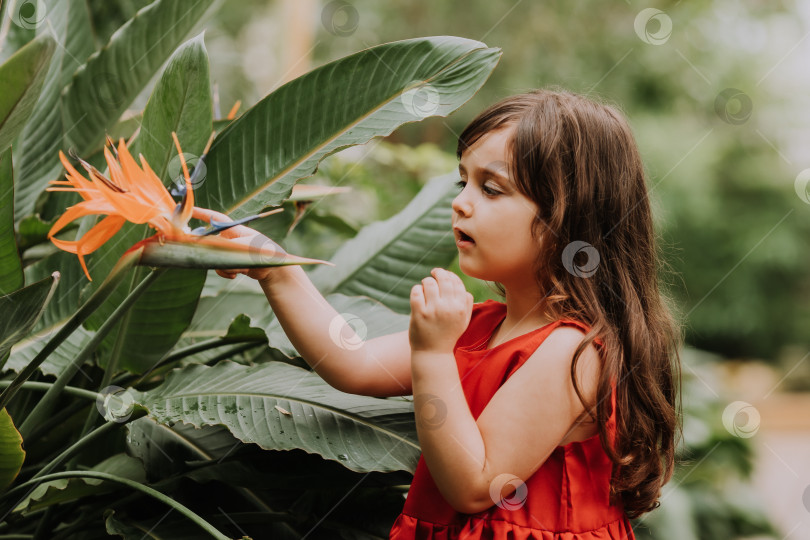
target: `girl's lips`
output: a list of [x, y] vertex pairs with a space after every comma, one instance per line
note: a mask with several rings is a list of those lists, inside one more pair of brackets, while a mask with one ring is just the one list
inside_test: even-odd
[[474, 240], [468, 235], [460, 229], [454, 227], [454, 231], [456, 239], [456, 243], [459, 248], [465, 247], [469, 247], [475, 244]]

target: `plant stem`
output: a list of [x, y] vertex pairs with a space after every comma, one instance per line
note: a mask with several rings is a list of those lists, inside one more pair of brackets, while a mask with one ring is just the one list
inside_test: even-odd
[[218, 540], [231, 540], [226, 536], [218, 531], [214, 526], [185, 506], [164, 494], [150, 487], [129, 479], [96, 471], [67, 471], [58, 473], [54, 473], [30, 480], [6, 492], [1, 498], [5, 498], [23, 491], [27, 488], [48, 481], [65, 478], [92, 478], [119, 483], [144, 493], [162, 502], [176, 510], [188, 518]]
[[[68, 394], [94, 401], [101, 395], [97, 392], [71, 386], [66, 386], [62, 389]], [[45, 382], [40, 382], [26, 381], [19, 386], [23, 389], [38, 390], [48, 391], [55, 383]], [[13, 381], [0, 381], [0, 388], [4, 388], [11, 385]]]
[[124, 278], [126, 271], [138, 261], [142, 250], [136, 250], [122, 257], [105, 280], [91, 296], [71, 317], [47, 343], [39, 353], [18, 374], [11, 383], [0, 395], [0, 409], [4, 408], [21, 386], [36, 370], [53, 351], [101, 305], [110, 293], [120, 282]]
[[53, 385], [46, 393], [22, 424], [19, 430], [24, 439], [39, 424], [49, 415], [66, 384], [71, 380], [85, 360], [96, 348], [120, 319], [157, 278], [164, 273], [165, 269], [155, 269], [134, 289], [130, 293], [116, 308], [81, 351], [57, 378]]
[[[167, 365], [197, 353], [228, 345], [244, 343], [253, 346], [257, 346], [266, 342], [266, 338], [255, 337], [245, 338], [222, 338], [214, 338], [195, 343], [176, 350], [168, 354], [158, 362], [147, 372], [142, 375], [134, 375], [130, 374], [124, 375], [114, 380], [113, 384], [130, 386], [134, 386], [142, 382], [144, 378], [156, 370]], [[230, 349], [229, 354], [232, 354], [234, 351], [239, 352], [245, 350], [240, 348]]]

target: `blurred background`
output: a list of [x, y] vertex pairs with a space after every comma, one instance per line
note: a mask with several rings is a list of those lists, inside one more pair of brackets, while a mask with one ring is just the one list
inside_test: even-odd
[[[660, 277], [684, 323], [687, 346], [683, 353], [685, 423], [677, 474], [664, 491], [661, 509], [640, 520], [635, 530], [642, 539], [648, 530], [671, 530], [671, 538], [810, 538], [810, 276], [810, 189], [810, 1], [688, 1], [469, 1], [411, 0], [403, 2], [300, 0], [226, 0], [204, 27], [218, 101], [216, 117], [223, 117], [237, 100], [249, 107], [278, 86], [324, 63], [380, 43], [427, 35], [454, 35], [479, 40], [503, 50], [503, 57], [489, 81], [473, 99], [449, 118], [432, 118], [405, 126], [388, 137], [328, 158], [309, 183], [352, 186], [353, 192], [330, 199], [309, 211], [333, 217], [331, 226], [320, 229], [322, 220], [303, 220], [299, 229], [323, 240], [316, 245], [286, 246], [297, 253], [326, 258], [360, 227], [400, 211], [429, 178], [455, 169], [456, 136], [479, 111], [503, 97], [537, 87], [559, 86], [616, 103], [629, 118], [647, 168], [663, 258], [669, 266]], [[112, 30], [149, 1], [98, 1], [98, 27]], [[488, 284], [466, 280], [477, 301], [496, 297]]]

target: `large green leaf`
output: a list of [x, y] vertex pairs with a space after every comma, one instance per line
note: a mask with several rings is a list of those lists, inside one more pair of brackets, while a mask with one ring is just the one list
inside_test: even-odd
[[407, 40], [375, 46], [313, 70], [279, 88], [229, 125], [215, 141], [209, 157], [206, 183], [199, 191], [199, 206], [225, 211], [236, 219], [256, 212], [266, 206], [278, 204], [288, 196], [295, 181], [313, 173], [321, 159], [342, 148], [367, 142], [373, 137], [388, 135], [401, 124], [416, 121], [430, 115], [447, 115], [467, 101], [483, 84], [499, 59], [500, 51], [476, 41], [453, 37], [432, 37]]
[[[73, 150], [85, 158], [103, 142], [105, 133], [112, 130], [126, 108], [143, 90], [172, 53], [212, 4], [214, 0], [188, 0], [184, 2], [157, 0], [136, 13], [134, 17], [113, 34], [108, 43], [74, 72], [68, 65], [62, 70], [56, 96], [57, 102], [43, 104], [43, 114], [59, 114], [59, 120], [48, 117], [47, 125], [32, 129], [28, 147], [31, 161], [25, 161], [26, 173], [23, 184], [18, 191], [18, 220], [35, 210], [34, 204], [48, 182], [60, 171], [57, 149]], [[58, 6], [64, 13], [65, 40], [59, 40], [75, 58], [85, 59], [87, 50], [87, 40], [91, 34], [81, 1], [71, 4]], [[46, 218], [74, 200], [74, 194], [50, 193]], [[36, 140], [40, 132], [43, 137], [41, 141]]]
[[65, 130], [65, 145], [83, 156], [104, 138], [104, 132], [115, 124], [126, 108], [144, 88], [160, 67], [178, 46], [211, 5], [214, 0], [188, 0], [181, 2], [170, 0], [158, 0], [137, 12], [135, 16], [114, 33], [109, 42], [97, 53], [90, 57], [86, 64], [76, 73], [62, 100], [63, 126], [81, 126], [76, 129]]
[[270, 362], [248, 367], [225, 361], [212, 367], [193, 365], [171, 372], [162, 386], [145, 392], [133, 392], [136, 402], [147, 408], [151, 417], [162, 423], [186, 422], [195, 425], [223, 425], [242, 442], [255, 443], [265, 449], [285, 450], [300, 448], [338, 462], [357, 472], [402, 470], [413, 471], [420, 453], [414, 425], [412, 404], [408, 402], [374, 398], [343, 393], [335, 390], [314, 373], [279, 362]]
[[372, 224], [363, 229], [355, 238], [345, 243], [332, 258], [335, 267], [317, 267], [311, 274], [311, 279], [323, 294], [337, 292], [349, 295], [365, 295], [377, 300], [399, 313], [410, 313], [410, 291], [412, 286], [430, 274], [431, 269], [437, 267], [446, 268], [457, 255], [451, 223], [452, 214], [451, 201], [458, 193], [455, 183], [458, 179], [456, 172], [431, 180], [403, 210], [388, 220]]
[[23, 286], [23, 279], [22, 266], [15, 237], [14, 226], [14, 191], [11, 147], [4, 152], [0, 154], [0, 294], [7, 294], [16, 290]]
[[0, 297], [0, 360], [5, 359], [12, 346], [28, 334], [42, 314], [54, 291], [59, 280], [58, 272], [47, 278], [17, 291]]
[[[212, 115], [208, 58], [201, 35], [188, 41], [173, 54], [147, 103], [138, 143], [134, 145], [135, 152], [143, 154], [148, 163], [155, 164], [155, 172], [165, 178], [170, 160], [177, 154], [170, 134], [175, 131], [186, 152], [197, 155], [201, 153], [212, 130]], [[205, 279], [205, 270], [171, 269], [164, 273], [134, 305], [114, 334], [105, 339], [103, 350], [116, 356], [118, 367], [136, 373], [144, 373], [174, 345], [190, 323]], [[129, 247], [149, 234], [145, 226], [128, 225], [123, 228], [110, 243], [94, 254], [90, 268], [91, 274], [104, 274]], [[117, 289], [90, 319], [88, 326], [96, 330], [146, 274], [146, 269], [133, 272], [132, 278]]]
[[45, 79], [48, 63], [54, 50], [54, 42], [50, 37], [44, 36], [32, 41], [23, 47], [0, 66], [0, 151], [5, 150], [20, 132], [34, 109]]
[[0, 412], [0, 490], [4, 490], [16, 477], [19, 472], [24, 461], [26, 452], [22, 448], [22, 437], [16, 428], [11, 418], [4, 407]]
[[[70, 128], [82, 129], [81, 125], [63, 127], [60, 103], [61, 92], [68, 85], [73, 74], [84, 62], [94, 50], [93, 31], [86, 2], [82, 0], [50, 0], [42, 5], [47, 13], [37, 29], [38, 34], [52, 36], [58, 44], [51, 59], [42, 90], [30, 119], [23, 130], [16, 156], [17, 177], [21, 179], [15, 196], [18, 209], [16, 222], [34, 211], [34, 203], [48, 180], [54, 180], [62, 167], [57, 158], [58, 152], [62, 147], [63, 132]], [[61, 193], [50, 194], [61, 201], [72, 201], [76, 194]]]
[[[29, 333], [12, 348], [11, 355], [4, 369], [9, 369], [19, 373], [42, 349], [55, 334], [72, 316], [79, 305], [80, 287], [86, 280], [82, 271], [77, 263], [75, 255], [59, 251], [25, 268], [25, 279], [29, 283], [46, 279], [51, 273], [53, 268], [60, 268], [60, 286], [56, 288], [53, 298], [46, 306], [42, 316]], [[58, 375], [82, 349], [92, 336], [92, 333], [80, 327], [69, 336], [39, 367], [44, 374]]]

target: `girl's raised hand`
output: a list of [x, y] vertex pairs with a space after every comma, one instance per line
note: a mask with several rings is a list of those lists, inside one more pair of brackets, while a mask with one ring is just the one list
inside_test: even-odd
[[[257, 249], [266, 248], [273, 248], [281, 254], [287, 253], [281, 246], [266, 236], [251, 228], [244, 225], [237, 225], [218, 233], [223, 237], [231, 239], [238, 243], [256, 247]], [[263, 268], [215, 270], [217, 274], [225, 278], [234, 279], [239, 272], [259, 281], [267, 279], [273, 273], [274, 267], [263, 267]], [[229, 216], [213, 210], [195, 207], [193, 212], [194, 217], [208, 222], [212, 218], [220, 222], [229, 222], [233, 221]]]
[[456, 342], [466, 329], [470, 321], [473, 303], [473, 296], [467, 292], [462, 281], [455, 273], [435, 267], [431, 272], [431, 276], [424, 279], [412, 288], [410, 297], [411, 313], [409, 332], [411, 351], [441, 353], [452, 353]]

